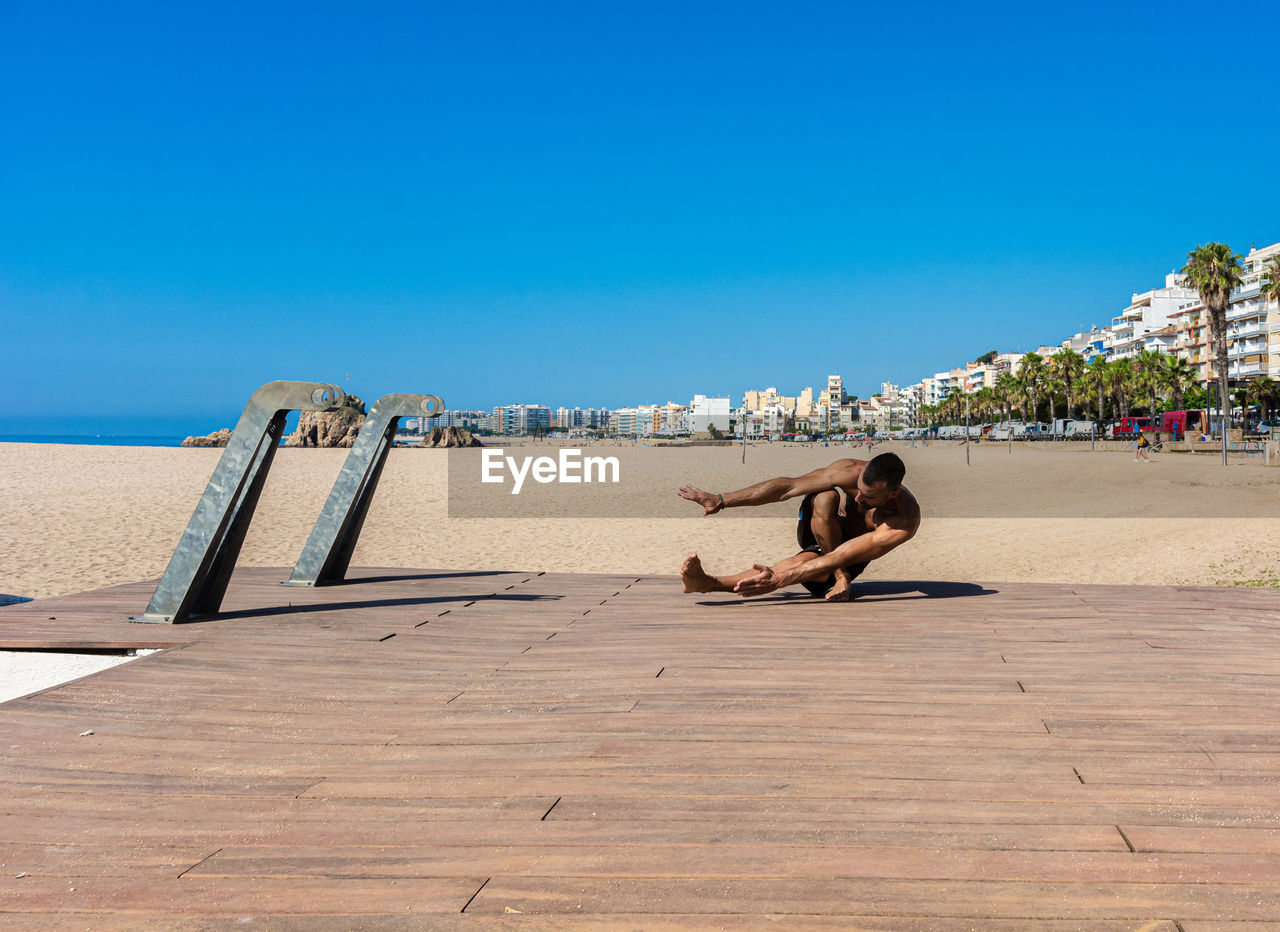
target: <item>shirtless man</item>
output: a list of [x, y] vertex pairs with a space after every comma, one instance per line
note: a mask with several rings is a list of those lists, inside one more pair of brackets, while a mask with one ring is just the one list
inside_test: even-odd
[[686, 559], [680, 568], [684, 592], [736, 592], [745, 597], [762, 595], [797, 583], [805, 586], [810, 592], [829, 601], [848, 601], [851, 581], [869, 564], [911, 538], [918, 530], [921, 515], [917, 500], [901, 484], [906, 468], [897, 454], [883, 453], [868, 461], [846, 458], [797, 478], [777, 477], [731, 493], [710, 493], [690, 485], [680, 488], [677, 494], [704, 507], [705, 517], [729, 507], [755, 506], [802, 496], [797, 533], [801, 551], [771, 567], [760, 564], [735, 575], [715, 577], [704, 571], [696, 552]]

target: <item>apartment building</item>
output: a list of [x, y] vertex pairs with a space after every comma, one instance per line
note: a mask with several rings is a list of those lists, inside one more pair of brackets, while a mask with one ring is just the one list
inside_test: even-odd
[[[1266, 298], [1261, 294], [1262, 276], [1270, 259], [1280, 254], [1280, 242], [1260, 249], [1252, 248], [1243, 263], [1242, 284], [1232, 293], [1226, 316], [1228, 361], [1228, 377], [1233, 380], [1246, 380], [1263, 376], [1280, 378], [1280, 309], [1273, 304], [1269, 307]], [[1217, 378], [1216, 349], [1212, 344], [1207, 311], [1194, 291], [1191, 296], [1174, 314], [1173, 351], [1185, 357], [1192, 366], [1199, 383]]]
[[710, 397], [703, 395], [695, 395], [689, 406], [689, 430], [693, 433], [705, 433], [713, 426], [724, 433], [729, 430], [731, 418], [730, 411], [730, 399], [726, 397]]
[[[790, 414], [794, 414], [798, 403], [798, 397], [780, 395], [776, 387], [771, 386], [762, 391], [748, 391], [743, 394], [743, 408], [748, 411], [761, 413], [766, 406], [777, 405], [782, 407]], [[811, 398], [812, 390], [806, 389]]]
[[689, 407], [670, 401], [655, 409], [654, 433], [669, 436], [685, 434], [689, 433], [688, 416]]
[[926, 404], [935, 406], [943, 402], [950, 394], [953, 389], [958, 389], [957, 385], [953, 384], [951, 372], [937, 372], [931, 379], [924, 379]]
[[1254, 378], [1262, 376], [1280, 380], [1280, 307], [1273, 302], [1268, 307], [1268, 300], [1261, 292], [1262, 276], [1272, 258], [1280, 255], [1280, 242], [1260, 249], [1251, 248], [1243, 263], [1242, 286], [1233, 294], [1227, 317], [1229, 346], [1228, 351], [1231, 378]]
[[461, 427], [474, 430], [487, 429], [492, 429], [493, 419], [489, 412], [478, 410], [451, 410], [442, 410], [438, 415], [419, 419], [422, 431], [427, 432], [436, 427], [446, 428], [450, 426]]
[[[1129, 306], [1112, 320], [1111, 330], [1112, 334], [1110, 358], [1125, 358], [1135, 356], [1148, 346], [1147, 335], [1175, 327], [1175, 315], [1190, 301], [1199, 301], [1197, 292], [1184, 286], [1176, 271], [1165, 276], [1165, 287], [1134, 294]], [[1175, 345], [1171, 331], [1167, 349]]]
[[637, 410], [633, 407], [625, 407], [612, 410], [608, 427], [610, 432], [623, 436], [635, 436], [637, 431], [637, 424], [636, 420]]
[[497, 406], [493, 410], [494, 430], [502, 434], [512, 436], [530, 435], [551, 428], [552, 412], [548, 406], [516, 404], [518, 405]]
[[761, 432], [766, 436], [784, 432], [787, 418], [789, 413], [783, 404], [771, 404], [763, 407], [760, 413], [761, 417]]

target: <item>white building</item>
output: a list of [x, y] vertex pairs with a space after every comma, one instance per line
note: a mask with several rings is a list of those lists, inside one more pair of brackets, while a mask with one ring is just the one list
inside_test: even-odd
[[954, 387], [950, 371], [936, 373], [932, 378], [924, 380], [926, 388], [926, 403], [932, 406], [938, 405], [948, 397]]
[[1134, 293], [1130, 305], [1111, 321], [1111, 358], [1125, 358], [1137, 355], [1145, 346], [1145, 335], [1170, 328], [1174, 323], [1176, 313], [1186, 307], [1188, 301], [1199, 301], [1196, 292], [1183, 286], [1177, 272], [1171, 272], [1165, 278], [1165, 286], [1141, 293]]
[[1227, 316], [1228, 332], [1229, 378], [1253, 378], [1268, 376], [1273, 379], [1280, 378], [1280, 307], [1273, 303], [1268, 307], [1267, 298], [1261, 294], [1262, 273], [1270, 267], [1269, 260], [1280, 254], [1280, 242], [1260, 249], [1251, 248], [1243, 263], [1242, 285], [1233, 293]]
[[765, 405], [761, 412], [761, 426], [763, 434], [767, 436], [784, 431], [787, 412], [784, 406], [780, 404]]
[[726, 397], [710, 397], [703, 395], [695, 395], [689, 405], [689, 413], [688, 417], [689, 429], [692, 433], [707, 433], [713, 425], [720, 432], [728, 433], [731, 419], [730, 408], [730, 399]]

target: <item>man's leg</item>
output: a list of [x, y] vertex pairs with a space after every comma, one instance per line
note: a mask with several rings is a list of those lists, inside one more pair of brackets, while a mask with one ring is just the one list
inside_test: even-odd
[[[809, 522], [809, 529], [814, 541], [822, 547], [824, 553], [830, 553], [843, 542], [843, 530], [841, 517], [839, 512], [840, 498], [838, 491], [832, 489], [814, 495], [812, 499], [812, 512]], [[802, 546], [807, 545], [808, 541], [802, 541]]]
[[[758, 571], [753, 568], [737, 574], [722, 576], [712, 576], [705, 571], [697, 554], [691, 554], [683, 563], [680, 570], [683, 592], [690, 593], [733, 592], [735, 585], [745, 579], [758, 575]], [[785, 559], [775, 565], [774, 570], [786, 570], [818, 557], [819, 553], [806, 551]]]
[[[809, 523], [810, 534], [823, 549], [823, 553], [829, 553], [843, 542], [843, 521], [839, 512], [840, 498], [839, 492], [833, 489], [813, 495], [812, 514]], [[824, 596], [828, 601], [848, 601], [851, 593], [851, 578], [844, 567], [834, 570], [834, 578], [831, 586]]]

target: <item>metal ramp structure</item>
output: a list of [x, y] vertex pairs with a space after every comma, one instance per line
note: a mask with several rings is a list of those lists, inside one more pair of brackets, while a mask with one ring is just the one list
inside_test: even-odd
[[329, 411], [338, 408], [346, 398], [344, 392], [330, 383], [278, 381], [262, 385], [250, 398], [144, 614], [129, 620], [147, 623], [180, 623], [216, 614], [220, 606], [291, 410]]
[[428, 417], [440, 413], [444, 403], [438, 396], [426, 394], [388, 394], [378, 399], [371, 408], [291, 575], [282, 585], [295, 586], [324, 586], [343, 582], [401, 418], [412, 416]]
[[[217, 615], [290, 412], [295, 410], [330, 411], [340, 407], [346, 396], [338, 387], [328, 383], [276, 381], [262, 386], [252, 395], [144, 613], [129, 620], [146, 623], [183, 623]], [[401, 417], [439, 414], [444, 402], [436, 395], [390, 394], [379, 399], [370, 410], [288, 584], [316, 586], [343, 581]]]

